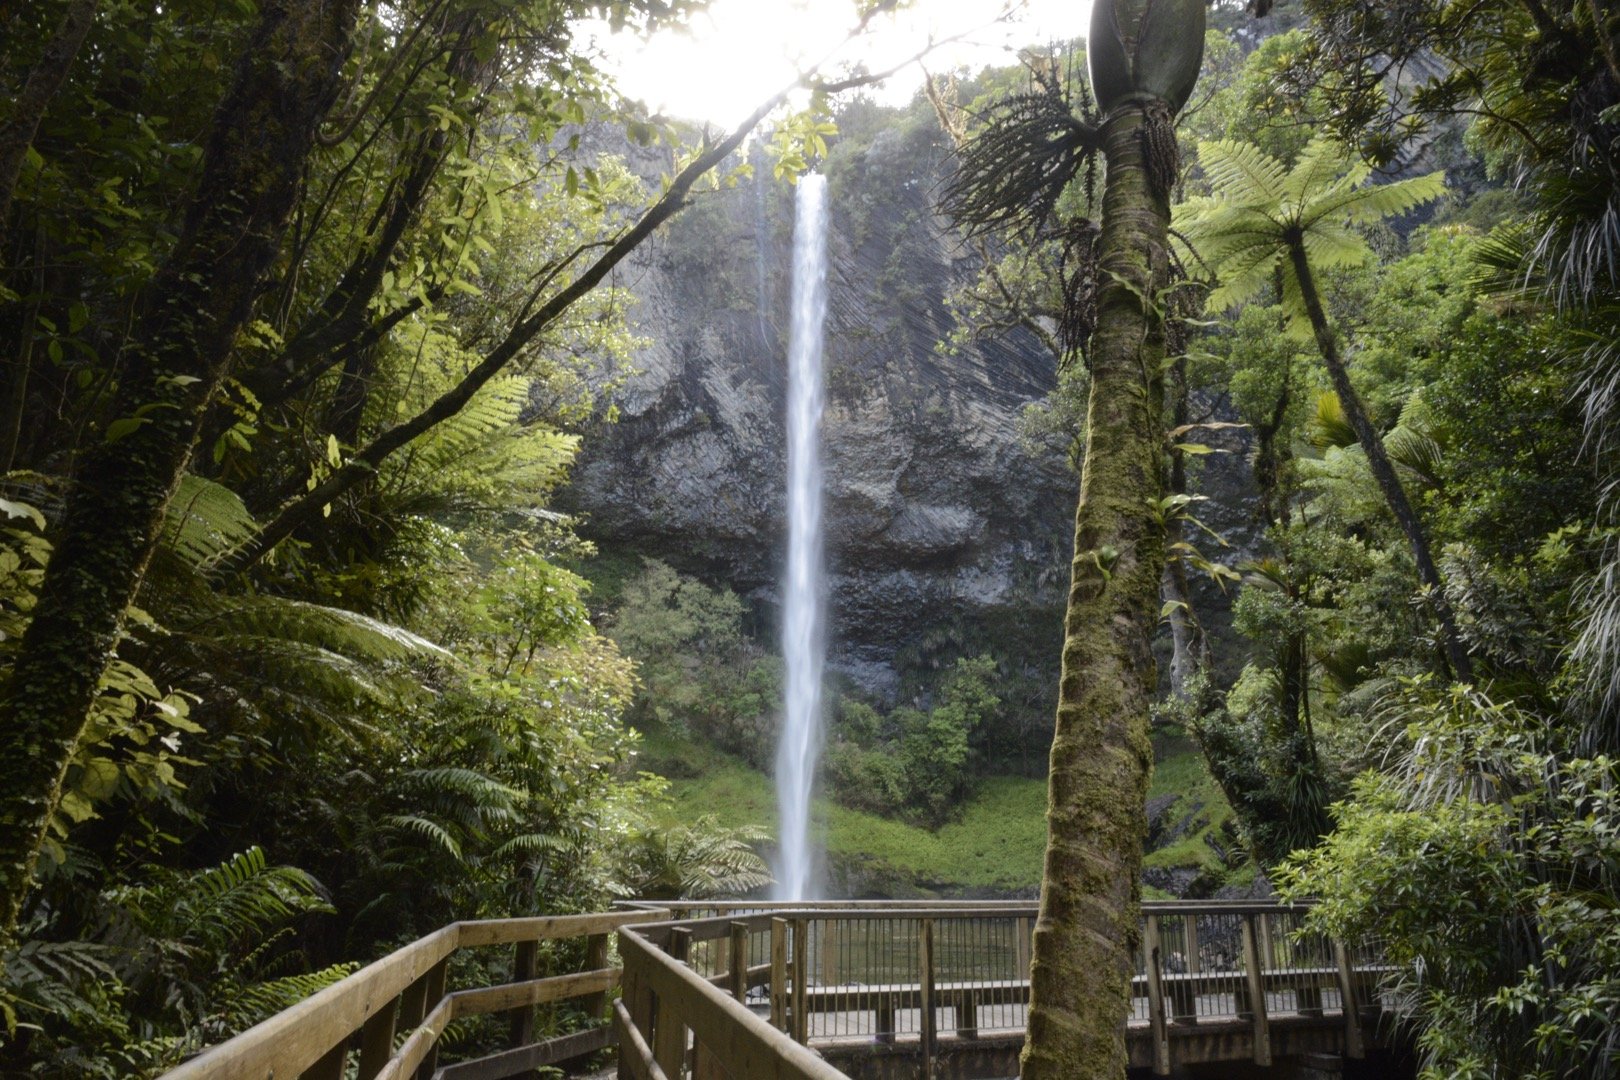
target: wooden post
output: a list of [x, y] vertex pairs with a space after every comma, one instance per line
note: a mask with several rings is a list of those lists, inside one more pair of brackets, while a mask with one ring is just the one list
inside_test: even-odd
[[[438, 962], [427, 974], [425, 981], [424, 1007], [430, 1014], [445, 995], [447, 981], [448, 957]], [[417, 1080], [429, 1080], [437, 1067], [438, 1039], [432, 1043], [416, 1073]]]
[[930, 918], [919, 919], [918, 953], [919, 963], [921, 1016], [920, 1020], [921, 1080], [932, 1080], [934, 1073], [933, 1063], [936, 1033], [934, 969], [934, 921]]
[[1031, 920], [1027, 918], [1020, 918], [1015, 921], [1015, 938], [1016, 968], [1020, 978], [1026, 981], [1030, 978], [1031, 966], [1032, 931]]
[[635, 1044], [638, 1040], [646, 1057], [651, 1058], [651, 1049], [646, 1045], [652, 1034], [653, 1020], [653, 994], [644, 983], [642, 973], [629, 958], [635, 954], [625, 954], [626, 960], [621, 976], [621, 1004], [624, 1010], [614, 1009], [615, 1015], [621, 1022], [627, 1021], [632, 1034], [621, 1033], [618, 1070], [619, 1080], [639, 1080], [647, 1074]]
[[412, 982], [401, 994], [399, 1017], [397, 1021], [397, 1028], [402, 1031], [413, 1029], [420, 1024], [427, 1012], [427, 986], [430, 972], [424, 974]]
[[772, 1025], [784, 1032], [788, 1031], [787, 1004], [787, 921], [780, 918], [771, 918], [771, 946], [770, 1009]]
[[1200, 945], [1197, 924], [1198, 917], [1195, 913], [1184, 916], [1186, 955], [1186, 969], [1189, 974], [1201, 974]]
[[978, 1036], [978, 992], [970, 987], [964, 987], [950, 992], [950, 999], [956, 1015], [956, 1031], [959, 1038], [965, 1040], [976, 1040]]
[[348, 1041], [346, 1037], [323, 1056], [314, 1064], [300, 1074], [300, 1080], [342, 1080], [347, 1059]]
[[730, 925], [730, 947], [729, 952], [731, 993], [740, 1002], [745, 1002], [748, 990], [749, 946], [749, 928], [747, 922], [733, 921]]
[[1358, 1059], [1366, 1056], [1360, 1026], [1359, 1003], [1348, 953], [1342, 942], [1334, 941], [1334, 948], [1336, 971], [1341, 998], [1341, 1004], [1345, 1025], [1345, 1037], [1346, 1057]]
[[1262, 966], [1255, 925], [1255, 915], [1244, 915], [1242, 926], [1242, 941], [1245, 959], [1246, 977], [1253, 1028], [1254, 1053], [1253, 1060], [1263, 1067], [1271, 1066], [1271, 1057], [1264, 974]]
[[807, 996], [810, 966], [809, 959], [809, 920], [800, 917], [793, 922], [791, 980], [792, 1001], [791, 1018], [794, 1039], [802, 1044], [807, 1044], [809, 1035], [808, 997]]
[[[588, 971], [600, 970], [608, 967], [608, 953], [609, 939], [607, 934], [597, 934], [588, 936], [584, 968]], [[607, 1012], [608, 998], [606, 991], [586, 996], [582, 1000], [582, 1007], [592, 1022], [602, 1020]]]
[[[512, 983], [524, 982], [536, 979], [538, 972], [538, 941], [520, 941], [515, 945]], [[535, 1025], [535, 1012], [533, 1006], [524, 1006], [511, 1011], [509, 1022], [509, 1043], [512, 1048], [522, 1047], [533, 1041]]]
[[357, 1080], [373, 1080], [392, 1056], [394, 1035], [396, 1031], [396, 1013], [399, 1002], [397, 998], [366, 1021], [362, 1028]]
[[[654, 1018], [653, 1043], [655, 1061], [670, 1080], [676, 1080], [682, 1075], [687, 1049], [687, 1036], [684, 1021], [672, 996], [659, 995]], [[691, 952], [691, 931], [684, 928], [672, 929], [668, 952], [678, 963], [686, 964]]]
[[1146, 916], [1143, 946], [1144, 962], [1148, 987], [1148, 1006], [1151, 1037], [1153, 1041], [1153, 1070], [1155, 1075], [1165, 1076], [1170, 1074], [1170, 1064], [1161, 960], [1161, 939], [1159, 917], [1151, 914]]

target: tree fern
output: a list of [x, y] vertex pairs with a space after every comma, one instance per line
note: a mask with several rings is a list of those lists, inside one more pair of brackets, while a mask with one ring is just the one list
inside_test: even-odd
[[[1210, 306], [1223, 310], [1255, 295], [1275, 268], [1290, 334], [1311, 336], [1322, 356], [1345, 419], [1354, 432], [1387, 506], [1407, 538], [1427, 602], [1440, 625], [1446, 656], [1454, 673], [1464, 680], [1471, 678], [1472, 665], [1425, 534], [1383, 442], [1359, 399], [1317, 286], [1316, 276], [1321, 268], [1357, 264], [1372, 259], [1371, 248], [1350, 226], [1370, 223], [1438, 197], [1444, 190], [1442, 173], [1384, 185], [1366, 186], [1368, 168], [1331, 141], [1319, 138], [1308, 144], [1291, 171], [1253, 145], [1224, 140], [1200, 143], [1200, 161], [1215, 193], [1178, 211], [1179, 235], [1200, 254], [1199, 262], [1213, 269], [1218, 285], [1209, 296]], [[1427, 449], [1413, 444], [1406, 449], [1414, 453]]]
[[[1387, 184], [1366, 185], [1370, 170], [1334, 141], [1319, 137], [1307, 145], [1291, 169], [1252, 144], [1226, 140], [1201, 142], [1198, 159], [1213, 192], [1212, 197], [1192, 200], [1177, 209], [1176, 229], [1194, 248], [1201, 262], [1213, 268], [1218, 282], [1209, 299], [1210, 308], [1222, 311], [1254, 297], [1281, 271], [1284, 304], [1292, 323], [1303, 323], [1307, 315], [1288, 253], [1290, 243], [1301, 245], [1315, 269], [1360, 265], [1374, 257], [1364, 238], [1349, 226], [1372, 223], [1435, 199], [1444, 193], [1443, 172]], [[1309, 334], [1307, 326], [1292, 326], [1295, 334]]]

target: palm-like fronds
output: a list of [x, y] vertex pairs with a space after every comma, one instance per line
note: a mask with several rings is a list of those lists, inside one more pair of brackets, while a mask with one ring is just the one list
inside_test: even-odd
[[258, 530], [258, 524], [236, 493], [220, 484], [192, 474], [182, 476], [178, 490], [166, 510], [162, 541], [168, 548], [193, 565], [204, 566], [228, 551], [252, 538]]
[[1314, 411], [1309, 422], [1309, 442], [1319, 449], [1351, 447], [1357, 443], [1357, 436], [1346, 415], [1337, 395], [1328, 390], [1317, 394]]
[[1224, 310], [1252, 298], [1281, 272], [1284, 304], [1298, 323], [1305, 313], [1288, 252], [1292, 243], [1301, 245], [1313, 269], [1359, 265], [1372, 258], [1372, 250], [1353, 226], [1372, 223], [1430, 201], [1445, 192], [1443, 172], [1387, 184], [1366, 185], [1370, 170], [1334, 141], [1319, 137], [1306, 146], [1291, 170], [1252, 144], [1225, 140], [1200, 143], [1200, 164], [1214, 191], [1211, 198], [1191, 200], [1176, 210], [1176, 231], [1195, 247], [1202, 261], [1214, 269], [1219, 284], [1208, 297], [1211, 309]]
[[1036, 233], [1048, 223], [1064, 189], [1093, 164], [1102, 145], [1087, 87], [1079, 80], [1079, 102], [1072, 102], [1055, 76], [1037, 76], [1034, 89], [998, 100], [986, 110], [983, 127], [963, 143], [957, 152], [957, 169], [941, 191], [940, 204], [944, 212], [973, 235], [1004, 229]]
[[561, 482], [579, 447], [578, 437], [522, 421], [529, 406], [532, 380], [522, 375], [491, 381], [463, 410], [427, 432], [384, 468], [386, 496], [395, 513], [413, 513], [496, 504], [507, 507], [515, 497], [538, 502]]
[[768, 867], [751, 846], [766, 837], [759, 829], [724, 829], [714, 815], [704, 815], [689, 825], [645, 832], [632, 855], [634, 893], [650, 899], [699, 899], [738, 895], [772, 883]]

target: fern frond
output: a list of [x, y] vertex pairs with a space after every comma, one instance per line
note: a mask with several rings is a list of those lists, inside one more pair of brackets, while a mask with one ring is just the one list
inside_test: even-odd
[[1287, 172], [1282, 163], [1252, 144], [1230, 140], [1203, 141], [1199, 145], [1199, 162], [1218, 199], [1227, 204], [1281, 206], [1287, 194]]
[[226, 1030], [220, 1034], [225, 1037], [247, 1028], [310, 997], [353, 973], [360, 966], [354, 962], [343, 962], [313, 972], [291, 975], [252, 984], [242, 988], [229, 999], [223, 1011]]
[[161, 542], [194, 567], [202, 567], [252, 538], [258, 531], [258, 524], [236, 493], [218, 483], [187, 473], [182, 477], [176, 493], [166, 509]]
[[[1301, 152], [1283, 180], [1281, 202], [1297, 211], [1325, 191], [1332, 189], [1357, 163], [1343, 144], [1332, 139], [1318, 136], [1312, 139]], [[1353, 187], [1365, 178], [1367, 172], [1364, 165], [1347, 186]]]
[[406, 629], [354, 611], [277, 596], [231, 597], [210, 619], [211, 624], [233, 635], [309, 645], [353, 659], [377, 662], [417, 658], [450, 659], [452, 654], [435, 643]]
[[1377, 185], [1339, 188], [1307, 203], [1300, 212], [1299, 220], [1302, 227], [1309, 230], [1319, 222], [1341, 220], [1359, 224], [1374, 223], [1386, 217], [1404, 213], [1444, 195], [1446, 190], [1443, 170], [1428, 175]]
[[1271, 282], [1280, 258], [1280, 251], [1276, 246], [1255, 243], [1240, 251], [1228, 255], [1217, 264], [1219, 268], [1218, 285], [1207, 297], [1208, 307], [1214, 311], [1223, 311], [1239, 305], [1251, 299]]
[[1302, 242], [1313, 270], [1320, 270], [1364, 265], [1375, 257], [1371, 248], [1360, 234], [1349, 228], [1333, 222], [1323, 221], [1304, 234]]
[[418, 814], [400, 814], [384, 816], [383, 821], [385, 825], [421, 836], [457, 860], [462, 859], [462, 848], [457, 839], [439, 823]]

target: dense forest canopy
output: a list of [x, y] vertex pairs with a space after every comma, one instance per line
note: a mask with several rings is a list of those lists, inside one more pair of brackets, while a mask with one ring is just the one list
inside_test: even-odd
[[[452, 919], [598, 909], [615, 897], [742, 894], [766, 884], [767, 820], [695, 817], [676, 827], [658, 808], [700, 755], [733, 754], [743, 772], [769, 761], [781, 680], [757, 603], [633, 549], [600, 550], [553, 506], [584, 441], [599, 437], [656, 321], [640, 321], [621, 270], [665, 220], [691, 279], [754, 295], [753, 266], [729, 274], [741, 184], [766, 222], [789, 175], [818, 163], [889, 261], [875, 285], [914, 305], [907, 269], [949, 240], [948, 329], [924, 346], [944, 371], [982, 339], [1014, 339], [1056, 374], [1022, 420], [1028, 455], [1087, 477], [1061, 691], [1054, 791], [1104, 824], [1047, 860], [1047, 888], [1106, 898], [1095, 936], [1132, 937], [1152, 744], [1194, 746], [1225, 818], [1197, 835], [1211, 887], [1255, 879], [1318, 903], [1312, 924], [1341, 938], [1382, 940], [1426, 1067], [1434, 1077], [1609, 1076], [1620, 1070], [1620, 823], [1614, 759], [1620, 709], [1620, 548], [1613, 507], [1620, 270], [1620, 13], [1603, 0], [1298, 0], [1165, 4], [1210, 26], [1153, 70], [1104, 65], [1094, 96], [1083, 43], [1030, 52], [1018, 66], [938, 76], [904, 109], [849, 94], [776, 119], [770, 154], [743, 145], [751, 128], [704, 134], [625, 105], [574, 35], [586, 16], [653, 33], [699, 6], [658, 0], [277, 0], [143, 4], [56, 0], [0, 7], [0, 725], [1, 1072], [43, 1076], [150, 1076]], [[987, 641], [933, 626], [913, 639], [898, 694], [837, 686], [825, 787], [836, 805], [937, 836], [1051, 742], [1063, 619]], [[1037, 980], [1036, 1004], [1110, 1017], [1107, 993]], [[884, 216], [882, 185], [924, 190], [942, 212]], [[1037, 963], [1098, 965], [1037, 940]], [[466, 1049], [499, 1036], [477, 1018], [456, 1031]], [[1126, 187], [1140, 230], [1117, 231]], [[1214, 462], [1241, 459], [1240, 490]]]

